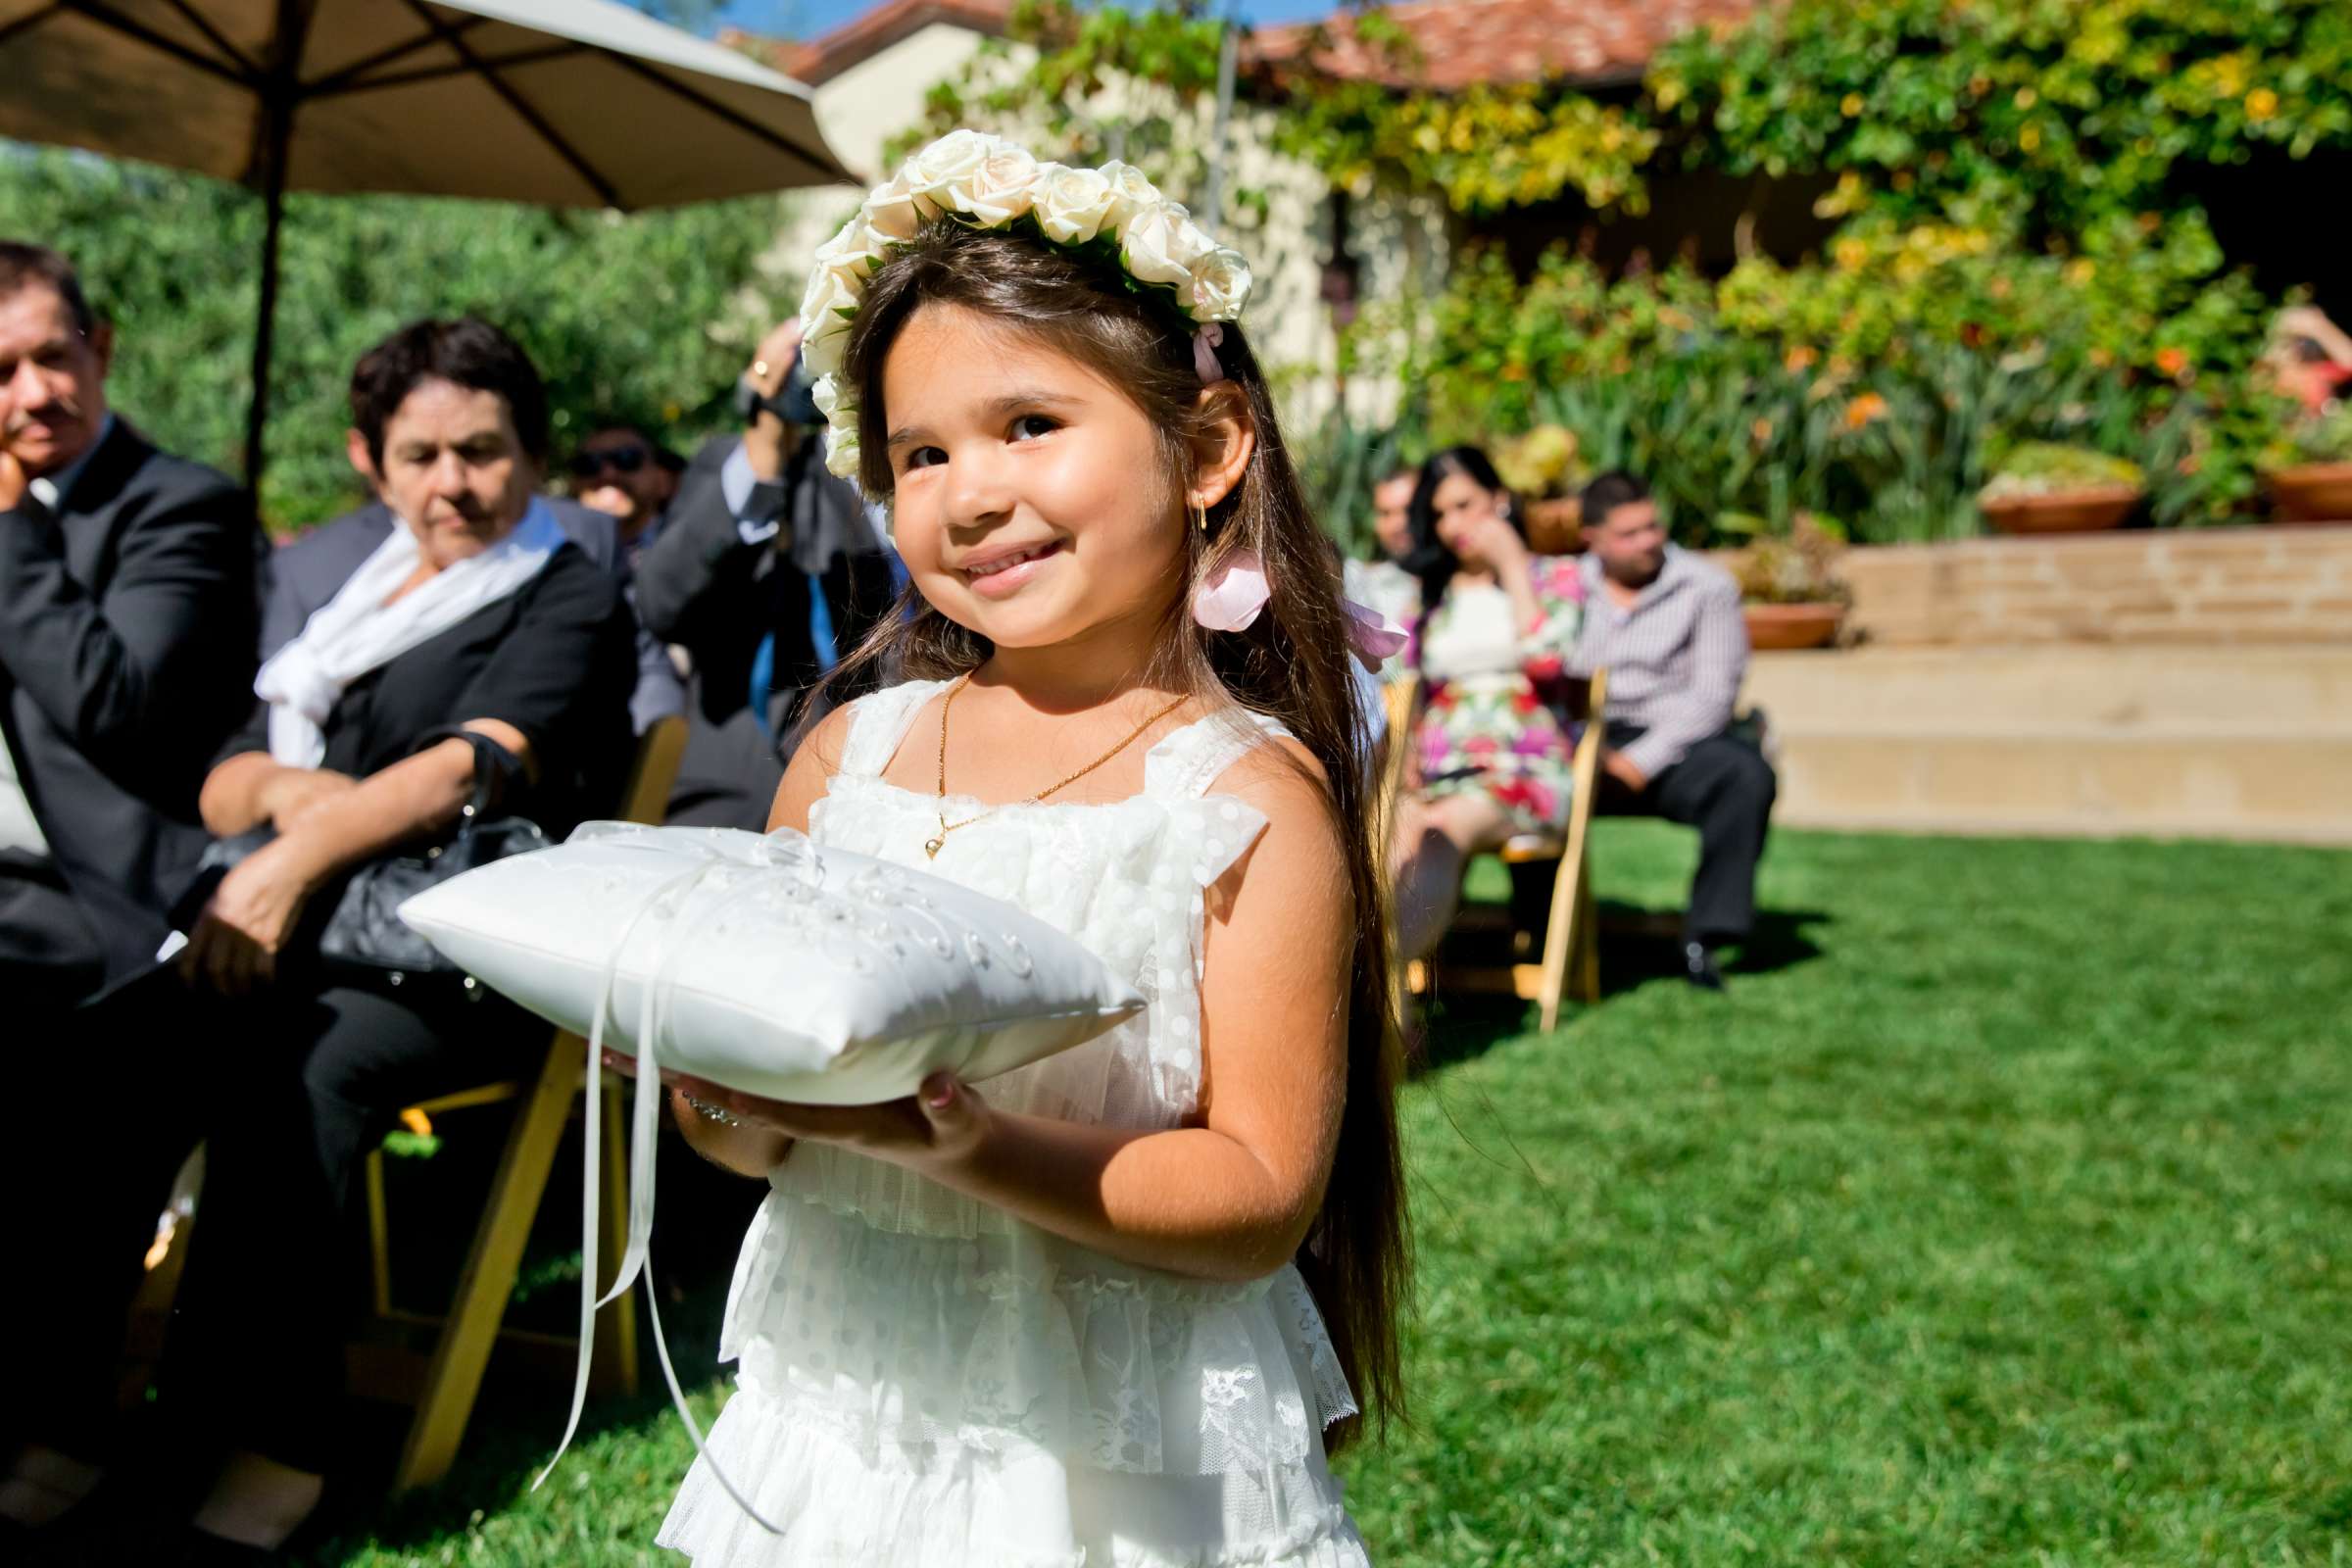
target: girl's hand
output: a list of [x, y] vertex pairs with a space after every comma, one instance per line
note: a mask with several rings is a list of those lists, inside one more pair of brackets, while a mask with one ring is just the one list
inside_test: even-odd
[[[747, 1095], [664, 1069], [661, 1081], [706, 1106], [713, 1107], [754, 1128], [789, 1139], [837, 1144], [873, 1157], [919, 1171], [934, 1170], [964, 1160], [984, 1142], [992, 1122], [986, 1102], [954, 1073], [942, 1071], [928, 1077], [916, 1095], [872, 1105], [841, 1106], [795, 1103]], [[636, 1058], [627, 1053], [607, 1050], [603, 1057], [605, 1066], [633, 1077]]]
[[312, 890], [311, 879], [283, 839], [261, 848], [229, 871], [207, 904], [177, 963], [182, 977], [191, 985], [203, 985], [226, 997], [241, 997], [273, 980], [275, 959], [292, 934]]

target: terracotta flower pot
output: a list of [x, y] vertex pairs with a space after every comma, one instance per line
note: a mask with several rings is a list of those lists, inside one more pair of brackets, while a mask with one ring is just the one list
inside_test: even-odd
[[1980, 501], [1982, 515], [1995, 531], [2015, 535], [2091, 531], [2115, 527], [2134, 510], [2144, 493], [2138, 486], [2118, 484], [2090, 486], [2045, 494]]
[[2276, 506], [2278, 521], [2291, 523], [2352, 522], [2352, 462], [2303, 464], [2270, 471], [2263, 476]]
[[1525, 503], [1528, 543], [1531, 551], [1540, 555], [1558, 556], [1580, 554], [1584, 548], [1581, 526], [1581, 505], [1575, 498], [1538, 500]]
[[1819, 648], [1833, 644], [1847, 614], [1846, 607], [1830, 603], [1798, 603], [1794, 604], [1745, 604], [1742, 609], [1750, 645], [1755, 651], [1786, 651]]

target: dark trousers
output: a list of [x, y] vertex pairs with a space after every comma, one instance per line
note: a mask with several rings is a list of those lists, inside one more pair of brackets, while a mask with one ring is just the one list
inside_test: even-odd
[[497, 998], [471, 1002], [446, 985], [294, 987], [235, 1002], [191, 991], [162, 970], [68, 1019], [73, 1044], [37, 1054], [26, 1105], [41, 1132], [0, 1154], [0, 1168], [24, 1219], [8, 1343], [25, 1348], [24, 1436], [100, 1460], [110, 1445], [113, 1372], [142, 1253], [173, 1174], [198, 1138], [206, 1143], [206, 1174], [167, 1351], [163, 1381], [168, 1401], [194, 1431], [304, 1470], [324, 1468], [343, 1388], [342, 1344], [357, 1298], [354, 1200], [365, 1157], [406, 1103], [457, 1087], [510, 1076], [545, 1049], [547, 1029]]
[[[1712, 945], [1745, 939], [1754, 924], [1754, 878], [1767, 839], [1771, 809], [1777, 796], [1777, 776], [1754, 745], [1728, 732], [1701, 741], [1680, 761], [1658, 773], [1639, 794], [1604, 772], [1596, 808], [1607, 814], [1657, 816], [1700, 830], [1700, 854], [1685, 919], [1684, 939]], [[1642, 727], [1612, 722], [1606, 727], [1609, 745], [1622, 748], [1642, 736]]]

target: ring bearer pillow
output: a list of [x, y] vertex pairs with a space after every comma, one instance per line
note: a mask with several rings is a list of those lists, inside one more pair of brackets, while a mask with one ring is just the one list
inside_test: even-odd
[[649, 1019], [658, 1066], [763, 1098], [827, 1104], [873, 1103], [912, 1094], [926, 1075], [945, 1068], [976, 1082], [1091, 1039], [1141, 1009], [1144, 1000], [1079, 944], [1022, 910], [944, 879], [845, 851], [818, 848], [802, 834], [587, 822], [561, 847], [503, 858], [406, 902], [400, 916], [470, 975], [551, 1021], [586, 1036], [606, 1007], [605, 1034], [638, 1048]]
[[[798, 832], [657, 827], [603, 821], [582, 824], [564, 845], [505, 858], [446, 881], [401, 905], [399, 917], [472, 977], [562, 1027], [586, 1037], [591, 1084], [608, 1038], [625, 1041], [636, 1057], [627, 1247], [610, 1292], [596, 1298], [601, 1115], [583, 1117], [584, 1181], [579, 1355], [569, 1420], [556, 1459], [568, 1445], [583, 1410], [597, 1307], [626, 1292], [649, 1259], [662, 1068], [751, 1095], [808, 1103], [870, 1104], [910, 1095], [936, 1070], [977, 1082], [1088, 1041], [1142, 1009], [1145, 1000], [1075, 940], [1017, 907], [935, 876], [813, 842]], [[658, 1292], [647, 1291], [647, 1307], [665, 1380], [699, 1452], [704, 1440], [683, 1396], [661, 1331]], [[722, 1473], [718, 1479], [755, 1519], [760, 1515]]]

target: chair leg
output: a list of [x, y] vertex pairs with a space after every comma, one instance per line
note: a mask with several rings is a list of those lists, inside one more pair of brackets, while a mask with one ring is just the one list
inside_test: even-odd
[[559, 1035], [511, 1131], [447, 1320], [432, 1358], [392, 1486], [396, 1492], [430, 1483], [446, 1474], [461, 1444], [517, 1273], [521, 1256], [584, 1071], [585, 1044], [576, 1035]]
[[369, 1232], [372, 1311], [377, 1318], [384, 1317], [390, 1311], [389, 1246], [389, 1225], [382, 1151], [380, 1147], [369, 1149], [364, 1167], [366, 1200]]
[[[629, 1200], [627, 1112], [629, 1086], [620, 1076], [600, 1072], [603, 1083], [600, 1096], [606, 1152], [600, 1246], [605, 1277], [599, 1281], [600, 1289], [609, 1289], [626, 1248]], [[638, 1391], [635, 1294], [634, 1288], [600, 1312], [591, 1370], [592, 1387], [600, 1394], [633, 1395]], [[584, 1114], [600, 1112], [584, 1106]]]
[[1582, 1004], [1595, 1004], [1601, 999], [1598, 960], [1598, 924], [1594, 898], [1589, 871], [1578, 879], [1574, 947], [1575, 979], [1571, 994]]

